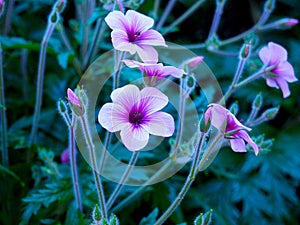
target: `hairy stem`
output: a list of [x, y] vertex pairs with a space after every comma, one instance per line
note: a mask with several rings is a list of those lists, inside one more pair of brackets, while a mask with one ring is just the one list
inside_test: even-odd
[[8, 35], [9, 32], [11, 27], [11, 23], [12, 13], [14, 5], [15, 0], [9, 0], [8, 3], [7, 12], [6, 14], [4, 28], [3, 33], [4, 35]]
[[194, 180], [196, 176], [197, 170], [197, 163], [200, 156], [200, 152], [202, 148], [205, 139], [204, 136], [205, 136], [204, 133], [200, 133], [200, 136], [197, 144], [195, 149], [194, 156], [190, 170], [190, 172], [185, 183], [182, 188], [175, 200], [173, 202], [160, 218], [153, 224], [156, 225], [160, 225], [164, 223], [171, 215], [176, 209], [179, 205], [187, 193]]
[[169, 0], [167, 5], [161, 17], [160, 18], [160, 19], [155, 28], [156, 30], [160, 30], [165, 22], [167, 18], [171, 12], [176, 2], [176, 0]]
[[226, 0], [221, 0], [223, 1], [216, 0], [217, 3], [215, 12], [213, 20], [208, 37], [208, 39], [209, 39], [216, 34], [217, 30], [219, 26], [220, 21], [222, 13], [223, 13], [223, 9], [226, 2]]
[[92, 169], [94, 177], [98, 195], [99, 203], [101, 209], [102, 215], [106, 220], [107, 218], [107, 213], [105, 201], [105, 197], [103, 189], [103, 187], [99, 174], [97, 173], [98, 169], [96, 160], [95, 151], [95, 147], [93, 143], [92, 139], [88, 125], [88, 123], [85, 114], [85, 116], [80, 117], [80, 121], [83, 128], [83, 130], [88, 149], [89, 149], [91, 164], [92, 162]]
[[107, 208], [109, 208], [111, 207], [118, 196], [124, 184], [127, 180], [127, 179], [131, 172], [137, 160], [139, 153], [138, 151], [134, 151], [126, 169], [120, 181], [117, 186], [114, 190], [109, 199], [107, 202]]

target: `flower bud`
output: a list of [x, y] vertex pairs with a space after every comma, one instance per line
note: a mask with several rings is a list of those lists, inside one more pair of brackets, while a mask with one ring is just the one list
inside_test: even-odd
[[273, 139], [269, 139], [267, 140], [266, 140], [262, 143], [260, 147], [261, 147], [261, 149], [267, 150], [271, 148], [274, 142], [274, 140]]
[[261, 115], [268, 120], [272, 120], [271, 119], [275, 118], [275, 117], [277, 114], [279, 110], [279, 107], [275, 107], [268, 109]]
[[267, 0], [264, 6], [264, 10], [267, 11], [273, 11], [273, 10], [275, 7], [275, 1], [277, 0]]
[[278, 29], [282, 29], [282, 30], [291, 28], [292, 27], [298, 24], [299, 23], [298, 19], [290, 18], [284, 18], [279, 20], [274, 23], [274, 28]]
[[195, 225], [210, 225], [212, 220], [213, 209], [212, 211], [212, 209], [210, 210], [204, 214], [202, 213], [195, 219], [194, 224]]
[[109, 225], [119, 225], [119, 221], [115, 214], [113, 214], [110, 216]]
[[96, 205], [94, 208], [92, 215], [93, 221], [97, 223], [96, 224], [100, 222], [102, 218], [102, 215], [99, 208], [97, 204]]
[[59, 11], [57, 12], [62, 13], [66, 6], [67, 1], [65, 0], [58, 0], [54, 6], [56, 11]]
[[72, 110], [77, 116], [82, 116], [84, 113], [84, 108], [81, 102], [81, 101], [77, 95], [69, 88], [67, 90], [67, 97], [69, 102], [70, 102]]
[[67, 113], [68, 112], [68, 108], [66, 102], [61, 99], [59, 99], [57, 103], [57, 107], [59, 112], [62, 114]]
[[68, 148], [64, 150], [61, 155], [61, 163], [64, 164], [69, 164], [70, 162], [70, 152], [69, 148]]
[[195, 57], [194, 57], [186, 61], [188, 62], [184, 63], [188, 65], [187, 66], [191, 67], [195, 67], [199, 65], [203, 62], [204, 58], [203, 56], [197, 56]]
[[243, 44], [243, 45], [240, 51], [240, 57], [244, 59], [248, 58], [251, 53], [251, 45], [249, 44]]
[[204, 114], [200, 120], [199, 127], [201, 132], [204, 133], [208, 132], [209, 129], [211, 125], [211, 120], [209, 117], [207, 121], [205, 121], [205, 117]]
[[53, 13], [52, 11], [49, 17], [49, 22], [55, 24], [58, 22], [58, 16], [59, 18], [58, 12], [54, 10]]
[[252, 103], [252, 108], [255, 109], [259, 109], [262, 105], [263, 99], [261, 94], [260, 94], [256, 95], [256, 96]]

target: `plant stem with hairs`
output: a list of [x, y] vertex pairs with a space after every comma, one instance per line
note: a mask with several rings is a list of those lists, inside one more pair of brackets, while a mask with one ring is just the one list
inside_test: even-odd
[[[46, 52], [48, 44], [48, 42], [50, 38], [59, 19], [59, 13], [53, 7], [53, 9], [49, 17], [49, 18], [46, 30], [41, 44], [41, 48], [39, 57], [38, 70], [37, 80], [37, 84], [36, 91], [37, 89], [36, 97], [35, 106], [31, 131], [29, 141], [29, 145], [31, 145], [36, 142], [35, 141], [38, 128], [38, 126], [40, 114], [42, 103], [43, 88], [44, 76], [45, 68], [46, 56]], [[29, 159], [29, 154], [28, 157]]]
[[169, 0], [167, 5], [159, 21], [155, 27], [156, 30], [160, 30], [165, 22], [167, 18], [171, 12], [176, 2], [176, 0]]
[[138, 151], [134, 151], [126, 169], [121, 179], [118, 183], [117, 187], [115, 188], [108, 201], [107, 202], [107, 208], [109, 208], [111, 207], [118, 196], [124, 184], [127, 180], [127, 179], [131, 172], [133, 168], [136, 163], [139, 153]]
[[207, 39], [209, 39], [216, 34], [217, 30], [219, 26], [220, 21], [222, 13], [223, 13], [223, 9], [226, 2], [226, 0], [216, 0], [216, 8], [213, 20], [208, 37]]
[[204, 142], [205, 140], [205, 133], [201, 132], [199, 138], [198, 142], [195, 149], [194, 156], [190, 170], [190, 172], [186, 181], [181, 190], [176, 198], [166, 211], [164, 213], [154, 224], [155, 225], [160, 225], [164, 223], [171, 215], [176, 209], [179, 205], [187, 193], [195, 178], [197, 173], [197, 163], [199, 159], [201, 150]]

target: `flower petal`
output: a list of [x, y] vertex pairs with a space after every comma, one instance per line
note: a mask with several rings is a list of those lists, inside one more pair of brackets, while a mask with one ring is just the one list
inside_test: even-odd
[[267, 48], [269, 47], [263, 47], [259, 52], [259, 56], [260, 58], [263, 62], [264, 63], [266, 64], [270, 62], [271, 60], [271, 53], [269, 49]]
[[250, 137], [246, 131], [240, 131], [238, 132], [238, 136], [240, 136], [242, 138], [251, 146], [255, 153], [255, 155], [258, 155], [259, 150], [257, 145]]
[[279, 77], [284, 79], [289, 82], [294, 82], [298, 80], [295, 76], [294, 70], [292, 66], [288, 61], [284, 61], [277, 65], [272, 71], [274, 73], [278, 75]]
[[134, 85], [130, 84], [123, 87], [119, 88], [118, 88], [111, 93], [111, 98], [114, 103], [121, 105], [125, 108], [128, 113], [129, 113], [134, 104], [136, 104], [140, 99], [140, 91], [138, 87]]
[[187, 74], [184, 71], [184, 70], [176, 68], [177, 67], [171, 66], [164, 66], [163, 69], [163, 75], [172, 75], [174, 77], [178, 78], [182, 77], [183, 74]]
[[111, 12], [105, 17], [105, 21], [110, 28], [113, 29], [117, 29], [121, 30], [126, 31], [129, 25], [127, 20], [123, 13], [119, 11], [114, 11], [112, 12]]
[[148, 118], [146, 119], [150, 121], [142, 125], [145, 129], [148, 132], [153, 135], [165, 137], [169, 137], [173, 135], [175, 127], [174, 126], [174, 121], [173, 117], [169, 114], [164, 112], [156, 112], [147, 117]]
[[230, 145], [233, 151], [238, 152], [247, 152], [244, 140], [242, 139], [231, 139], [230, 141]]
[[143, 62], [148, 63], [157, 63], [158, 61], [158, 54], [154, 47], [153, 47], [149, 45], [144, 45], [138, 44], [140, 45], [136, 45], [136, 50], [139, 56]]
[[287, 59], [287, 52], [281, 45], [271, 42], [268, 43], [268, 48], [270, 49], [272, 58], [271, 61], [273, 62], [274, 59], [274, 63], [278, 63], [282, 61], [286, 61]]
[[154, 23], [154, 20], [151, 18], [147, 16], [133, 10], [128, 10], [125, 16], [127, 19], [133, 32], [138, 32], [142, 33], [152, 27]]
[[277, 79], [266, 79], [267, 84], [269, 87], [273, 87], [278, 89], [279, 88], [277, 83], [276, 80]]
[[131, 53], [129, 54], [132, 54], [136, 53], [137, 49], [137, 45], [130, 42], [129, 41], [128, 36], [126, 32], [121, 30], [113, 30], [111, 34], [113, 47], [118, 50], [121, 51], [126, 51]]
[[121, 130], [124, 125], [128, 122], [128, 114], [122, 106], [117, 104], [111, 103], [107, 103], [102, 106], [102, 107], [99, 112], [98, 116], [98, 120], [102, 127], [106, 129], [110, 132], [115, 132]]
[[168, 97], [159, 90], [157, 88], [151, 87], [146, 87], [141, 91], [140, 100], [140, 105], [143, 105], [143, 107], [142, 107], [145, 111], [146, 114], [149, 115], [153, 113], [158, 111], [164, 107], [168, 104]]
[[121, 139], [126, 148], [131, 151], [135, 151], [139, 150], [143, 148], [147, 145], [149, 138], [149, 134], [144, 128], [140, 127], [134, 127], [134, 125], [127, 123], [122, 129], [120, 133]]
[[276, 79], [277, 82], [283, 94], [284, 99], [285, 98], [289, 96], [290, 94], [290, 92], [288, 84], [284, 79], [278, 79], [280, 78]]
[[152, 30], [148, 30], [142, 33], [141, 34], [139, 38], [136, 42], [136, 44], [141, 45], [146, 45], [159, 46], [163, 46], [167, 47], [167, 46], [163, 37], [160, 33], [156, 31], [151, 29]]

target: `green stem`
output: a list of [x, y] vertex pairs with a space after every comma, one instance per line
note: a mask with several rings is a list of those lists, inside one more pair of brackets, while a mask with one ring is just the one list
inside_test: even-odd
[[[74, 118], [72, 124], [69, 128], [69, 142], [70, 160], [71, 170], [72, 180], [74, 191], [75, 198], [77, 205], [77, 207], [82, 213], [83, 211], [81, 199], [80, 191], [78, 174], [77, 170], [76, 155], [75, 134], [75, 130], [74, 125], [76, 121]], [[75, 116], [73, 113], [72, 117], [75, 118]]]
[[14, 5], [15, 0], [9, 0], [8, 3], [7, 11], [5, 19], [4, 29], [3, 33], [4, 35], [8, 35], [9, 32], [11, 27], [11, 23], [12, 13]]
[[221, 2], [218, 0], [216, 0], [217, 4], [213, 20], [208, 37], [207, 39], [209, 39], [216, 34], [217, 30], [219, 26], [221, 16], [223, 12], [223, 10], [226, 0], [222, 0]]
[[151, 177], [141, 186], [138, 189], [123, 200], [114, 208], [110, 211], [115, 212], [117, 212], [124, 208], [125, 207], [133, 201], [138, 197], [140, 196], [140, 195], [151, 182], [161, 175], [171, 164], [172, 162], [171, 160], [167, 160], [169, 161], [162, 167]]
[[[48, 42], [51, 36], [56, 25], [56, 22], [51, 22], [51, 18], [49, 20], [46, 31], [41, 44], [41, 48], [39, 57], [38, 70], [37, 80], [37, 84], [36, 91], [37, 89], [36, 97], [34, 113], [33, 120], [30, 137], [29, 140], [29, 145], [31, 145], [36, 142], [35, 141], [38, 128], [38, 126], [40, 114], [42, 103], [43, 90], [44, 74], [45, 70], [46, 52], [48, 44]], [[50, 17], [52, 17], [52, 13], [51, 12]], [[29, 156], [28, 154], [28, 158], [29, 160]]]
[[199, 8], [206, 0], [199, 0], [193, 5], [185, 12], [172, 23], [168, 26], [162, 31], [162, 34], [166, 34], [170, 31], [175, 27], [182, 23], [185, 20]]
[[9, 168], [9, 156], [7, 142], [7, 122], [6, 107], [5, 94], [5, 90], [3, 68], [3, 58], [2, 60], [3, 54], [1, 44], [0, 42], [0, 96], [0, 105], [1, 125], [1, 137], [2, 157], [2, 163], [5, 168]]
[[158, 11], [160, 6], [161, 0], [155, 0], [154, 4], [153, 13], [153, 17], [155, 21], [157, 20], [158, 16]]
[[245, 65], [245, 63], [247, 59], [245, 58], [241, 58], [239, 61], [239, 62], [235, 75], [231, 84], [229, 87], [229, 88], [223, 97], [222, 100], [225, 102], [234, 91], [236, 89], [236, 85], [238, 81], [239, 80]]
[[194, 157], [190, 171], [190, 172], [186, 181], [180, 192], [176, 198], [173, 202], [160, 218], [156, 221], [154, 225], [160, 225], [164, 223], [171, 215], [176, 209], [179, 205], [187, 193], [194, 180], [196, 176], [197, 170], [197, 163], [200, 156], [200, 150], [202, 149], [205, 138], [203, 137], [205, 137], [204, 133], [200, 133], [200, 135], [196, 148], [195, 147]]
[[176, 0], [169, 0], [167, 5], [163, 13], [160, 18], [160, 19], [155, 28], [156, 30], [160, 30], [165, 22], [167, 18], [171, 12], [176, 2]]
[[131, 172], [137, 160], [139, 153], [138, 151], [134, 151], [126, 169], [120, 181], [117, 186], [114, 190], [109, 199], [107, 202], [107, 208], [109, 209], [111, 207], [118, 196], [124, 184], [127, 180], [127, 179]]
[[[174, 150], [178, 151], [178, 148], [181, 142], [182, 135], [183, 131], [183, 127], [185, 110], [186, 100], [186, 82], [187, 76], [184, 75], [180, 80], [181, 87], [180, 88], [180, 96], [179, 109], [178, 122], [178, 126], [176, 138], [176, 141], [174, 145]], [[178, 154], [176, 153], [178, 152], [174, 152], [174, 155]]]
[[103, 189], [103, 186], [100, 177], [97, 173], [98, 170], [97, 165], [95, 153], [95, 147], [92, 141], [92, 139], [89, 128], [88, 127], [86, 116], [81, 116], [80, 119], [82, 125], [85, 138], [89, 151], [92, 165], [92, 169], [94, 177], [98, 195], [99, 203], [101, 209], [102, 215], [106, 220], [107, 218], [107, 211], [105, 201], [105, 197]]
[[247, 78], [236, 85], [235, 86], [235, 90], [240, 88], [246, 85], [259, 78], [265, 73], [264, 70], [261, 70], [256, 73]]
[[110, 142], [111, 142], [112, 134], [111, 132], [106, 131], [106, 134], [104, 142], [104, 147], [102, 153], [100, 165], [100, 170], [99, 168], [100, 174], [103, 172], [105, 164], [106, 157], [106, 153], [107, 153]]
[[115, 64], [116, 62], [115, 70], [113, 78], [113, 89], [114, 91], [117, 87], [118, 89], [119, 83], [119, 78], [121, 71], [122, 64], [122, 60], [125, 58], [126, 52], [122, 51], [123, 52], [117, 51], [115, 53]]

